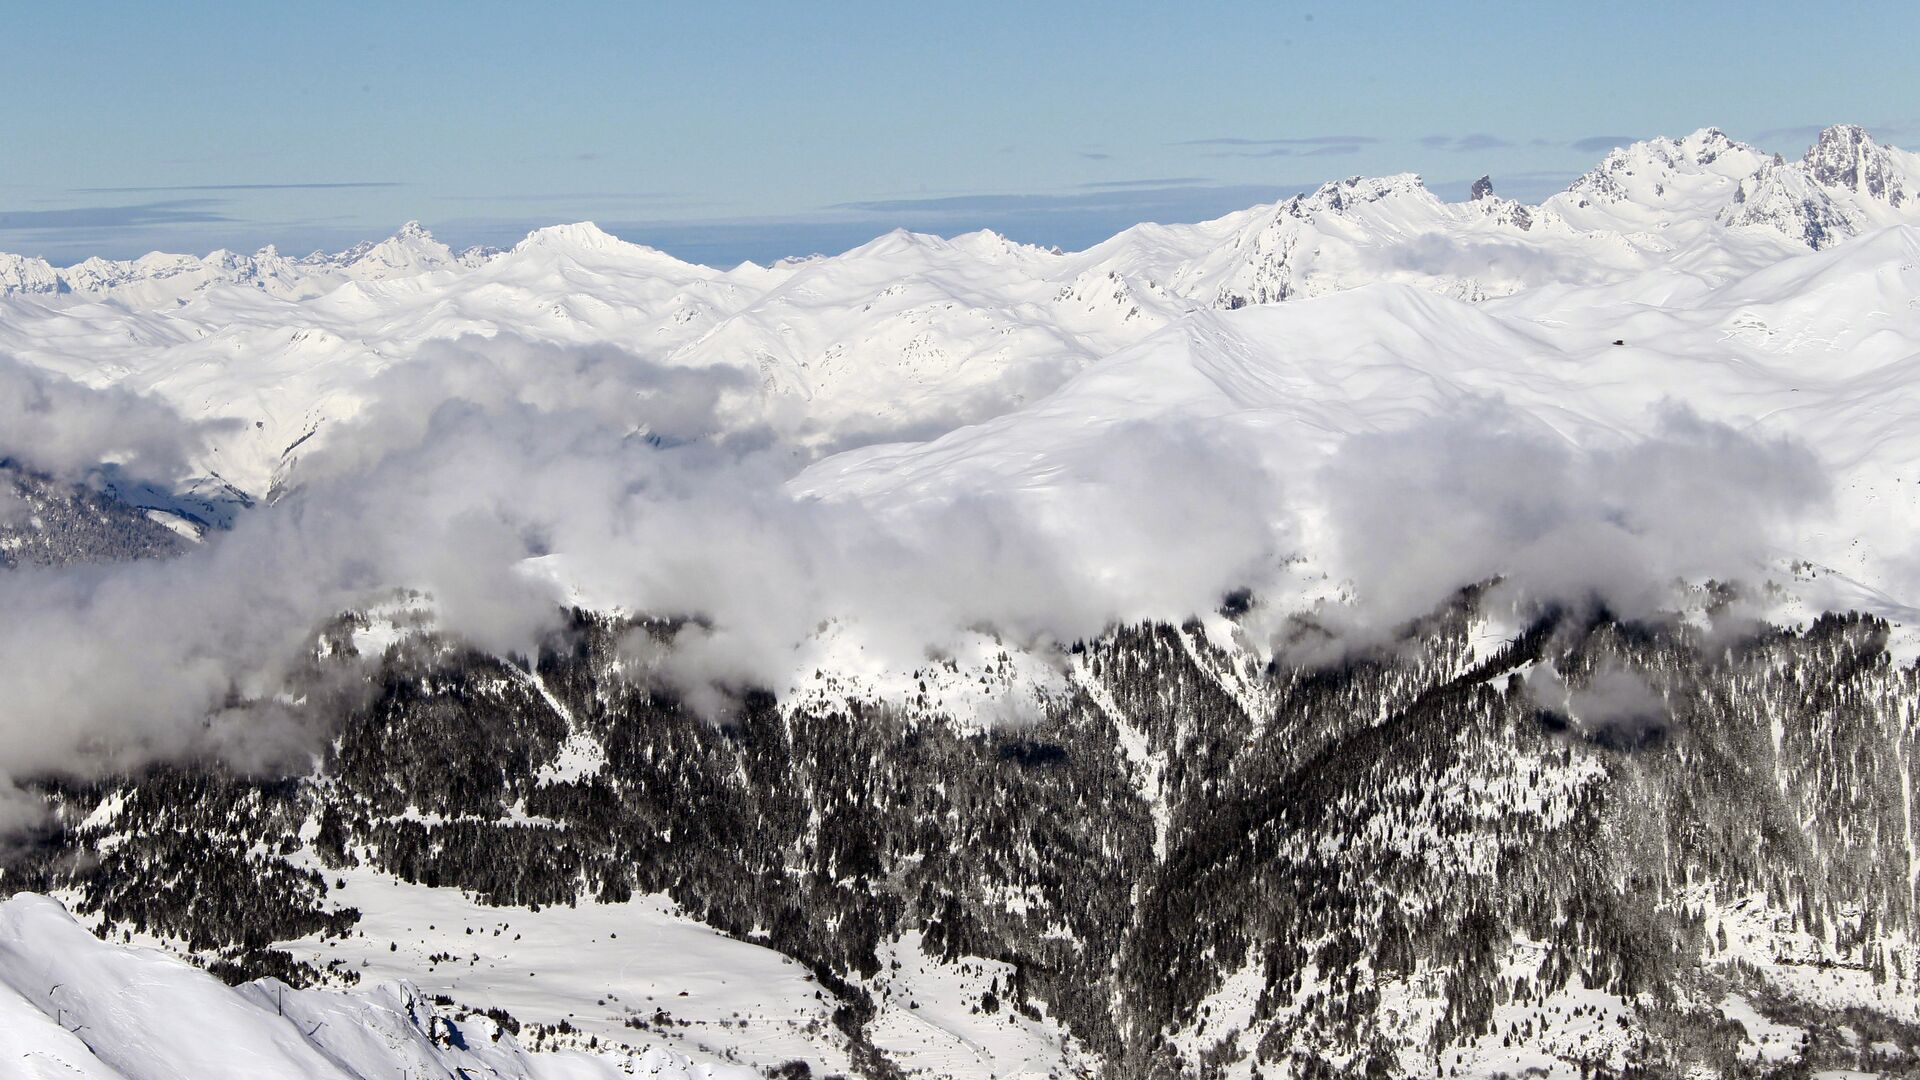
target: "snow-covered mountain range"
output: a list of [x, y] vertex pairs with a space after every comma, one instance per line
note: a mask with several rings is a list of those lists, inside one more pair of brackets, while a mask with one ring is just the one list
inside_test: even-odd
[[0, 289], [0, 354], [87, 384], [147, 394], [205, 427], [190, 472], [135, 500], [196, 528], [298, 483], [300, 464], [355, 418], [434, 345], [501, 335], [559, 349], [615, 348], [637, 362], [731, 378], [722, 425], [769, 428], [815, 464], [791, 486], [810, 496], [905, 500], [1076, 485], [1104, 453], [1097, 440], [1117, 423], [1258, 432], [1258, 451], [1276, 471], [1304, 477], [1345, 438], [1447, 416], [1473, 401], [1499, 400], [1510, 419], [1589, 450], [1648, 434], [1666, 404], [1746, 432], [1802, 439], [1834, 473], [1836, 505], [1771, 554], [1844, 572], [1858, 601], [1898, 617], [1909, 595], [1902, 545], [1917, 490], [1903, 473], [1914, 403], [1904, 374], [1919, 340], [1913, 297], [1920, 202], [1920, 158], [1844, 125], [1827, 129], [1801, 160], [1787, 163], [1710, 130], [1618, 148], [1564, 192], [1532, 207], [1501, 199], [1484, 183], [1467, 203], [1442, 203], [1412, 175], [1341, 180], [1301, 196], [1196, 225], [1139, 225], [1081, 253], [1046, 251], [983, 232], [946, 239], [898, 231], [839, 255], [720, 270], [685, 263], [582, 224], [539, 229], [509, 251], [452, 253], [417, 226], [334, 256], [166, 256], [58, 269], [10, 255]]
[[1463, 204], [1442, 203], [1412, 175], [1338, 180], [1308, 194], [1197, 225], [1139, 225], [1081, 253], [1043, 251], [984, 232], [947, 239], [898, 231], [837, 256], [716, 270], [679, 261], [582, 224], [540, 229], [510, 250], [454, 253], [414, 223], [380, 243], [292, 260], [272, 251], [89, 261], [63, 269], [23, 256], [0, 255], [0, 351], [98, 386], [110, 383], [162, 396], [191, 417], [239, 418], [245, 427], [216, 441], [207, 469], [259, 498], [294, 460], [293, 444], [355, 411], [369, 378], [432, 340], [504, 332], [568, 344], [612, 344], [666, 364], [746, 366], [774, 397], [797, 403], [811, 434], [826, 445], [845, 435], [926, 434], [1036, 400], [1082, 369], [1197, 312], [1318, 296], [1376, 284], [1405, 285], [1461, 301], [1538, 294], [1501, 310], [1539, 322], [1561, 307], [1682, 306], [1776, 264], [1885, 227], [1920, 222], [1920, 158], [1845, 126], [1829, 128], [1801, 161], [1783, 162], [1711, 130], [1619, 148], [1567, 190], [1535, 208], [1483, 193]]
[[478, 248], [455, 254], [415, 223], [409, 223], [393, 236], [381, 242], [364, 242], [336, 254], [317, 252], [303, 258], [286, 258], [270, 245], [249, 256], [223, 250], [201, 257], [154, 253], [132, 260], [89, 259], [68, 267], [54, 268], [42, 259], [0, 254], [0, 291], [7, 295], [71, 293], [114, 296], [145, 307], [175, 303], [210, 288], [233, 285], [257, 288], [286, 299], [314, 297], [350, 281], [368, 281], [477, 265], [499, 252]]
[[509, 250], [453, 252], [418, 226], [338, 254], [166, 256], [72, 266], [0, 255], [0, 610], [0, 828], [27, 837], [0, 860], [0, 907], [0, 1056], [20, 1045], [27, 1075], [200, 1076], [239, 1059], [194, 1057], [217, 1030], [286, 1075], [875, 1076], [1755, 1075], [1797, 1068], [1909, 1069], [1920, 1057], [1920, 857], [1911, 794], [1920, 729], [1920, 158], [1840, 125], [1791, 162], [1708, 131], [1627, 145], [1539, 206], [1500, 198], [1495, 177], [1448, 204], [1410, 175], [1352, 179], [1197, 225], [1142, 224], [1082, 252], [896, 232], [842, 254], [720, 269], [685, 263], [582, 223], [538, 230]]

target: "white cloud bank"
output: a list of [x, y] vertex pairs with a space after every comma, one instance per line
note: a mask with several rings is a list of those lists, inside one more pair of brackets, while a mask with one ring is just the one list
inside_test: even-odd
[[[1457, 586], [1499, 575], [1532, 601], [1597, 600], [1628, 616], [1652, 612], [1674, 577], [1736, 576], [1756, 564], [1776, 530], [1821, 501], [1825, 480], [1810, 454], [1787, 442], [1762, 442], [1674, 410], [1648, 438], [1605, 451], [1581, 451], [1522, 428], [1491, 403], [1477, 414], [1346, 440], [1319, 474], [1279, 477], [1254, 450], [1249, 432], [1166, 420], [1113, 425], [1076, 459], [1071, 484], [889, 502], [795, 497], [787, 482], [810, 459], [771, 424], [748, 374], [730, 367], [665, 368], [611, 348], [571, 349], [500, 337], [436, 344], [373, 385], [371, 406], [300, 463], [290, 492], [182, 557], [163, 562], [16, 571], [0, 577], [0, 767], [17, 777], [124, 768], [164, 756], [219, 755], [249, 768], [285, 765], [310, 746], [316, 720], [276, 697], [323, 619], [401, 586], [428, 591], [445, 626], [489, 650], [526, 651], [557, 619], [563, 591], [527, 565], [555, 553], [564, 578], [629, 611], [702, 616], [707, 630], [685, 636], [667, 669], [686, 689], [778, 683], [799, 644], [828, 618], [858, 622], [864, 641], [910, 665], [966, 628], [988, 625], [1020, 642], [1091, 636], [1117, 619], [1177, 617], [1213, 608], [1228, 588], [1271, 585], [1303, 541], [1294, 521], [1305, 510], [1321, 516], [1330, 549], [1314, 556], [1355, 584], [1355, 628], [1423, 612]], [[21, 453], [68, 474], [115, 453], [165, 472], [183, 462], [196, 431], [133, 395], [92, 391], [0, 366], [1, 402], [30, 423], [0, 429], [0, 454]]]

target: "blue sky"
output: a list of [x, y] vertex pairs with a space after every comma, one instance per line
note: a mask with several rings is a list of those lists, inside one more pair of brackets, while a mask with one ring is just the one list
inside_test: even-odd
[[946, 233], [991, 226], [1023, 240], [1079, 248], [1138, 220], [1197, 220], [1357, 173], [1418, 172], [1449, 197], [1486, 172], [1503, 192], [1533, 200], [1565, 185], [1617, 140], [1710, 126], [1795, 156], [1824, 123], [1863, 122], [1891, 143], [1920, 143], [1920, 4], [1624, 3], [1573, 6], [1494, 3], [973, 3], [962, 5], [864, 3], [64, 4], [9, 8], [0, 48], [9, 101], [0, 112], [0, 248], [56, 259], [277, 244], [294, 253], [379, 237], [416, 218], [453, 244], [510, 242], [535, 225], [584, 219], [683, 256], [718, 263], [843, 249], [896, 225]]

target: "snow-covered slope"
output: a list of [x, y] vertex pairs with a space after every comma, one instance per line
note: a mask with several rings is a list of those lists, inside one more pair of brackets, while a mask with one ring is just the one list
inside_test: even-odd
[[[1311, 529], [1330, 494], [1313, 481], [1355, 436], [1398, 431], [1488, 411], [1489, 423], [1518, 423], [1552, 443], [1605, 454], [1655, 436], [1675, 407], [1758, 438], [1789, 436], [1809, 445], [1834, 480], [1831, 504], [1806, 519], [1758, 580], [1799, 559], [1830, 568], [1814, 606], [1859, 606], [1911, 625], [1920, 584], [1905, 567], [1920, 498], [1911, 467], [1920, 447], [1920, 228], [1896, 225], [1837, 247], [1785, 257], [1764, 269], [1718, 281], [1640, 279], [1616, 286], [1540, 289], [1474, 305], [1404, 284], [1372, 284], [1305, 302], [1191, 314], [1085, 372], [1038, 404], [931, 440], [851, 450], [819, 462], [793, 482], [801, 492], [884, 507], [971, 498], [1003, 490], [1066, 504], [1103, 476], [1125, 425], [1194, 432], [1244, 445], [1287, 483], [1271, 496]], [[1094, 517], [1077, 541], [1087, 552], [1099, 552], [1107, 522]], [[1332, 556], [1342, 545], [1309, 532], [1302, 553]], [[1336, 562], [1311, 567], [1343, 578], [1357, 568]], [[1645, 295], [1658, 289], [1673, 302], [1650, 304]]]
[[354, 992], [300, 991], [267, 979], [234, 988], [159, 950], [103, 943], [80, 925], [54, 899], [22, 893], [0, 903], [0, 1074], [30, 1080], [77, 1077], [93, 1080], [367, 1080], [374, 1077], [496, 1077], [517, 1080], [581, 1080], [633, 1076], [672, 1080], [751, 1080], [761, 1073], [745, 1067], [698, 1065], [669, 1050], [529, 1053], [492, 1018], [431, 1000], [412, 985], [397, 981]]

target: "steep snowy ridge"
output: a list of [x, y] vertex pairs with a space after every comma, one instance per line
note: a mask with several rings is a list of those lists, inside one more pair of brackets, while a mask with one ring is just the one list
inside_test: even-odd
[[354, 276], [375, 278], [442, 268], [453, 264], [455, 260], [450, 249], [435, 239], [417, 222], [408, 222], [394, 235], [383, 241], [357, 245], [330, 259], [317, 260], [311, 265], [333, 265], [359, 270]]
[[1505, 295], [1537, 284], [1615, 281], [1668, 264], [1716, 271], [1759, 265], [1790, 250], [1775, 237], [1726, 232], [1719, 227], [1762, 227], [1786, 240], [1818, 249], [1875, 227], [1920, 220], [1907, 194], [1920, 174], [1913, 155], [1876, 145], [1859, 127], [1834, 127], [1823, 133], [1804, 161], [1788, 165], [1709, 128], [1680, 139], [1658, 138], [1613, 150], [1597, 167], [1536, 208], [1498, 198], [1488, 183], [1464, 204], [1442, 204], [1411, 174], [1379, 178], [1352, 177], [1252, 214], [1213, 250], [1188, 257], [1171, 272], [1173, 292], [1227, 308], [1336, 291], [1372, 281], [1405, 281], [1468, 300]]
[[1877, 144], [1862, 128], [1842, 125], [1826, 129], [1800, 162], [1772, 161], [1742, 182], [1733, 205], [1723, 211], [1722, 219], [1732, 225], [1760, 224], [1768, 226], [1818, 249], [1874, 228], [1916, 220], [1914, 202], [1920, 191], [1920, 156]]
[[1669, 227], [1680, 222], [1710, 220], [1731, 201], [1741, 179], [1753, 176], [1769, 162], [1769, 157], [1757, 149], [1734, 141], [1716, 129], [1702, 129], [1682, 139], [1657, 138], [1611, 150], [1599, 165], [1573, 182], [1569, 189], [1542, 204], [1572, 224], [1585, 229], [1631, 232]]
[[0, 253], [0, 296], [53, 293], [61, 290], [61, 275], [43, 259]]

